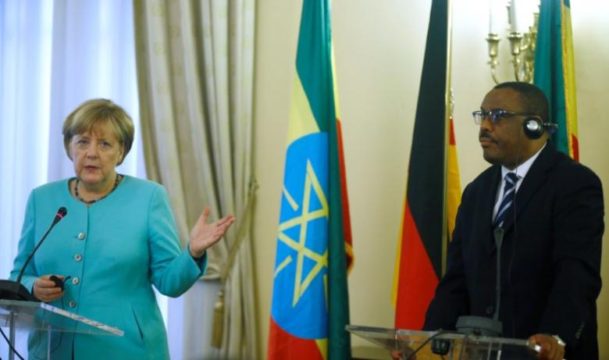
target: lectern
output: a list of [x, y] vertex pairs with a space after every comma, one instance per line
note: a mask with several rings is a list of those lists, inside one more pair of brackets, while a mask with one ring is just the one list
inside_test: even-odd
[[[83, 333], [104, 336], [123, 336], [124, 332], [117, 328], [106, 325], [94, 320], [78, 315], [48, 304], [41, 302], [10, 300], [0, 300], [0, 326], [6, 334], [8, 329], [8, 339], [11, 345], [16, 344], [16, 337], [17, 331], [29, 333], [35, 331], [41, 336], [41, 341], [45, 341], [46, 347], [47, 359], [51, 359], [52, 342], [51, 337], [53, 333]], [[8, 349], [9, 354], [8, 359], [14, 360], [14, 353]], [[1, 353], [0, 358], [4, 358]]]
[[346, 326], [347, 331], [378, 345], [390, 351], [400, 351], [402, 359], [417, 360], [436, 360], [440, 359], [451, 360], [517, 360], [536, 359], [537, 348], [529, 344], [527, 340], [507, 338], [469, 335], [452, 332], [434, 331], [436, 332], [396, 329], [351, 325]]

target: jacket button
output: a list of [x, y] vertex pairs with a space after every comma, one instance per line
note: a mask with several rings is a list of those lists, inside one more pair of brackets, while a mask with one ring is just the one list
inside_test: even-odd
[[82, 259], [82, 255], [80, 254], [76, 254], [74, 255], [74, 259], [76, 262], [80, 262]]
[[73, 279], [72, 277], [72, 284], [74, 285], [78, 285], [80, 281], [78, 277], [74, 277]]
[[84, 240], [86, 236], [87, 235], [83, 232], [80, 232], [77, 236], [78, 239], [80, 240]]
[[69, 307], [74, 308], [75, 308], [77, 304], [76, 303], [74, 300], [70, 300], [68, 304]]
[[494, 307], [490, 305], [486, 307], [486, 311], [485, 309], [487, 315], [492, 315], [494, 311]]

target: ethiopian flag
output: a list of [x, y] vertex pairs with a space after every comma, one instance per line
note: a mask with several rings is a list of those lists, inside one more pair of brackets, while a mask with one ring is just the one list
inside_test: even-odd
[[398, 247], [394, 281], [395, 327], [405, 329], [422, 329], [426, 311], [443, 271], [445, 250], [449, 237], [452, 232], [461, 194], [455, 140], [448, 101], [450, 85], [448, 74], [449, 57], [449, 9], [448, 0], [432, 0], [424, 61], [420, 85], [408, 173], [406, 197], [404, 204], [401, 237], [398, 242]]
[[577, 126], [577, 114], [573, 43], [569, 0], [541, 0], [539, 21], [535, 54], [534, 83], [541, 88], [548, 98], [550, 105], [550, 120], [558, 125], [558, 130], [551, 136], [557, 149], [569, 155], [575, 160], [579, 160], [579, 146]]
[[350, 359], [350, 337], [345, 328], [349, 321], [347, 274], [352, 254], [342, 143], [335, 94], [329, 0], [304, 0], [303, 4], [296, 60], [296, 79], [292, 91], [292, 99], [278, 232], [268, 351], [268, 359]]

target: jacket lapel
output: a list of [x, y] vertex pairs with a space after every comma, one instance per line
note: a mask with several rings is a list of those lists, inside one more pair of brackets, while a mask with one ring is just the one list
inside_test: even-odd
[[484, 247], [487, 253], [491, 254], [495, 251], [495, 247], [493, 233], [493, 212], [497, 197], [497, 191], [501, 178], [501, 166], [495, 165], [488, 178], [483, 195], [483, 199], [481, 203], [485, 207], [479, 212], [487, 225], [485, 228], [484, 232], [479, 238], [483, 240]]

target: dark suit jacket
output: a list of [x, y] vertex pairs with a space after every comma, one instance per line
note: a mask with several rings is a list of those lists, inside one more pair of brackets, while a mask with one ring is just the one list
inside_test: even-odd
[[[550, 142], [535, 160], [524, 179], [515, 197], [514, 210], [508, 217], [504, 226], [506, 230], [501, 251], [501, 301], [499, 317], [503, 324], [504, 337], [525, 338], [537, 333], [558, 334], [567, 344], [566, 359], [598, 359], [596, 300], [601, 288], [600, 268], [604, 213], [602, 187], [599, 178], [589, 169], [555, 150]], [[491, 220], [501, 173], [500, 166], [495, 165], [483, 172], [464, 190], [452, 241], [449, 246], [447, 271], [436, 290], [435, 296], [427, 311], [425, 329], [432, 330], [439, 329], [454, 330], [459, 315], [493, 316], [495, 303], [496, 250], [493, 239]]]

